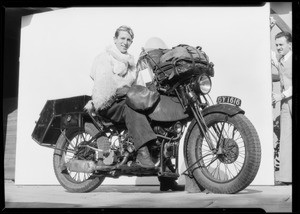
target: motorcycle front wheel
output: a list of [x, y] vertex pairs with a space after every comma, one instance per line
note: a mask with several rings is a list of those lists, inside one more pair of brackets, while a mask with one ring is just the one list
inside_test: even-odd
[[93, 176], [93, 173], [76, 172], [72, 172], [67, 169], [63, 166], [71, 159], [74, 158], [78, 159], [78, 154], [80, 159], [90, 160], [94, 159], [95, 152], [92, 150], [85, 147], [81, 147], [79, 146], [93, 137], [91, 136], [97, 135], [98, 131], [94, 125], [90, 123], [85, 123], [84, 129], [77, 128], [64, 131], [60, 136], [57, 141], [56, 146], [53, 157], [53, 165], [55, 174], [59, 182], [67, 191], [80, 193], [93, 191], [104, 181], [105, 177]]
[[[252, 123], [242, 113], [231, 117], [221, 113], [213, 113], [204, 117], [207, 128], [206, 133], [208, 138], [203, 137], [197, 122], [193, 121], [189, 127], [185, 151], [187, 166], [192, 166], [189, 172], [191, 173], [199, 185], [214, 193], [233, 194], [245, 189], [254, 179], [260, 166], [261, 154], [261, 148], [258, 135]], [[219, 144], [219, 149], [211, 150], [207, 141], [208, 139], [214, 146], [217, 149]]]

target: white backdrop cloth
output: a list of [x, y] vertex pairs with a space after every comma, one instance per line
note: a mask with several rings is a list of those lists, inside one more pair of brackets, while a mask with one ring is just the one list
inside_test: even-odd
[[[35, 124], [44, 105], [47, 100], [83, 95], [91, 95], [92, 81], [89, 76], [92, 63], [96, 55], [104, 50], [108, 43], [112, 43], [115, 30], [122, 25], [130, 25], [135, 33], [133, 44], [129, 50], [134, 56], [136, 60], [147, 40], [152, 37], [161, 38], [169, 48], [181, 44], [188, 44], [194, 46], [201, 46], [215, 65], [215, 75], [212, 79], [213, 85], [211, 95], [214, 100], [221, 95], [231, 95], [242, 99], [242, 108], [257, 130], [259, 135], [262, 147], [262, 157], [260, 169], [252, 184], [261, 185], [274, 185], [273, 152], [273, 145], [271, 92], [269, 6], [269, 3], [262, 7], [187, 7], [139, 8], [74, 8], [64, 9], [27, 16], [22, 18], [20, 58], [18, 116], [15, 184], [19, 185], [58, 184], [53, 170], [52, 161], [53, 150], [38, 145], [31, 137]], [[103, 184], [159, 184], [156, 177], [139, 178], [135, 177], [121, 177], [117, 179], [107, 178]], [[180, 173], [185, 169], [181, 143], [180, 152]], [[184, 184], [184, 177], [180, 176], [179, 182]]]

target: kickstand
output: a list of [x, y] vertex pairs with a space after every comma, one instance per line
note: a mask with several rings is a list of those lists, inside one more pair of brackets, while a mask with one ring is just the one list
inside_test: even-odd
[[195, 178], [194, 177], [192, 173], [188, 170], [186, 170], [182, 173], [180, 174], [187, 176], [191, 179]]

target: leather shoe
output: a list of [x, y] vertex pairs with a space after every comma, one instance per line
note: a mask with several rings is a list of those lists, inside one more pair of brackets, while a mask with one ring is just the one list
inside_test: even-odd
[[160, 181], [160, 191], [169, 191], [167, 190], [176, 191], [184, 191], [185, 189], [184, 185], [178, 185], [178, 183], [173, 179], [165, 178], [161, 178], [159, 179]]
[[138, 153], [136, 159], [137, 164], [142, 167], [145, 168], [155, 168], [155, 164], [152, 162], [149, 151], [147, 147], [148, 146], [144, 146], [140, 148], [137, 153]]

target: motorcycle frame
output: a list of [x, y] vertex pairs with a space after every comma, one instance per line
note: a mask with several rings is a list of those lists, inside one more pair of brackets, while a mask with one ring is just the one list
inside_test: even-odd
[[[90, 139], [90, 143], [94, 140], [106, 129], [107, 125], [98, 117], [96, 117], [90, 113], [82, 111], [79, 111], [90, 98], [89, 96], [78, 96], [80, 97], [69, 98], [61, 100], [53, 100], [46, 104], [42, 112], [38, 122], [36, 122], [36, 127], [32, 135], [32, 137], [39, 145], [55, 149], [56, 140], [58, 139], [59, 135], [64, 134], [64, 129], [83, 128], [84, 121], [89, 121], [93, 123], [99, 131], [100, 133]], [[202, 134], [205, 133], [206, 128], [205, 123], [203, 118], [207, 115], [213, 113], [222, 113], [231, 116], [240, 113], [244, 113], [244, 111], [238, 107], [227, 104], [220, 104], [208, 106], [200, 101], [199, 95], [194, 94], [194, 96], [189, 98], [186, 90], [190, 90], [186, 85], [178, 84], [173, 89], [179, 99], [184, 110], [186, 110], [190, 105], [194, 118], [202, 129]], [[164, 168], [163, 155], [164, 147], [166, 142], [178, 141], [177, 152], [175, 159], [176, 174], [178, 174], [178, 152], [179, 140], [182, 136], [182, 134], [175, 139], [161, 135], [157, 135], [158, 138], [162, 138], [161, 151], [160, 157], [161, 165], [159, 171], [159, 175], [164, 175], [165, 171]], [[184, 143], [184, 151], [186, 151], [187, 143], [187, 137], [189, 134], [189, 128]], [[37, 132], [37, 131], [40, 126], [45, 127], [42, 134]], [[70, 109], [69, 105], [73, 104], [74, 106]], [[62, 108], [67, 106], [70, 110]], [[186, 165], [188, 169], [192, 166], [187, 166], [187, 162]], [[59, 104], [60, 108], [55, 106]], [[185, 159], [186, 161], [186, 155], [184, 152]], [[46, 123], [41, 123], [46, 120]], [[213, 149], [212, 145], [210, 149]], [[93, 149], [97, 151], [97, 148]]]

